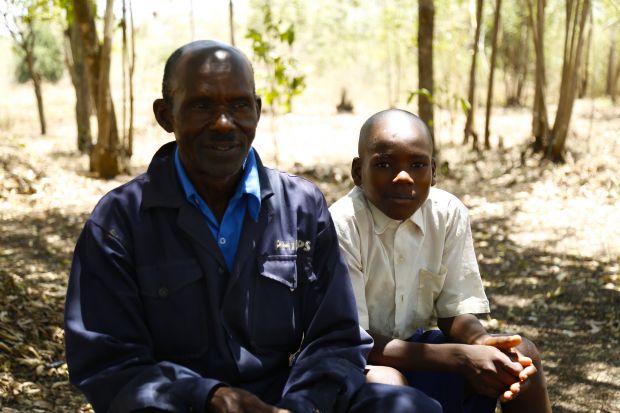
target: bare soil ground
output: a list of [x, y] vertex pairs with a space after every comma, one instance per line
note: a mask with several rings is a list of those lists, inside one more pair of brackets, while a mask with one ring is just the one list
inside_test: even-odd
[[[486, 322], [492, 331], [521, 333], [536, 342], [543, 354], [554, 412], [620, 412], [620, 184], [620, 109], [603, 102], [578, 102], [567, 146], [570, 150], [566, 165], [551, 165], [528, 152], [525, 140], [530, 122], [527, 109], [496, 110], [494, 127], [501, 132], [504, 147], [479, 154], [461, 146], [458, 125], [444, 116], [439, 139], [441, 161], [438, 186], [457, 194], [470, 208], [477, 251], [486, 289], [492, 304], [492, 317]], [[169, 138], [158, 132], [147, 115], [138, 121], [133, 173], [108, 181], [93, 179], [87, 171], [87, 158], [75, 152], [73, 125], [56, 118], [50, 121], [66, 125], [47, 137], [37, 137], [32, 124], [23, 128], [21, 119], [4, 119], [0, 134], [0, 371], [0, 412], [85, 412], [91, 409], [80, 394], [70, 386], [63, 351], [62, 316], [67, 275], [74, 243], [84, 222], [100, 196], [144, 169], [155, 149]], [[315, 180], [331, 203], [351, 187], [348, 171], [349, 158], [354, 154], [357, 131], [365, 116], [328, 116], [292, 115], [277, 121], [281, 166]], [[264, 119], [255, 143], [267, 164], [271, 162], [269, 121]]]

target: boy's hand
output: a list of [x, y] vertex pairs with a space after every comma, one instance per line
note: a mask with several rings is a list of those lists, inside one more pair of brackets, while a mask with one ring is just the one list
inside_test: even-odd
[[463, 373], [470, 384], [476, 392], [490, 397], [499, 398], [509, 397], [512, 400], [520, 390], [520, 374], [524, 371], [524, 367], [518, 361], [516, 356], [512, 357], [500, 350], [492, 346], [484, 345], [471, 345], [466, 347]]
[[508, 390], [504, 391], [500, 397], [500, 401], [504, 402], [512, 400], [517, 397], [520, 392], [529, 385], [527, 379], [537, 373], [537, 369], [533, 364], [531, 359], [523, 355], [516, 347], [522, 343], [522, 338], [518, 335], [504, 336], [488, 336], [483, 338], [479, 343], [488, 346], [492, 346], [501, 350], [505, 353], [512, 359], [520, 363], [524, 369], [518, 374], [519, 381], [511, 384]]

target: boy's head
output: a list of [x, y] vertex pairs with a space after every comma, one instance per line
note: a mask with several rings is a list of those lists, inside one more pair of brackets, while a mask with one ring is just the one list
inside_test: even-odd
[[355, 184], [362, 189], [367, 199], [386, 215], [395, 220], [404, 220], [411, 216], [427, 199], [430, 189], [436, 182], [436, 169], [433, 153], [432, 138], [427, 127], [419, 117], [407, 111], [396, 109], [389, 109], [375, 114], [366, 121], [360, 131], [358, 147], [358, 157], [354, 158], [352, 164], [352, 176]]

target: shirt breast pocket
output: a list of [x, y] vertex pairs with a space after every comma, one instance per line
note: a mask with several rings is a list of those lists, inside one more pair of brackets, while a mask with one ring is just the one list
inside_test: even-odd
[[448, 269], [445, 266], [441, 265], [438, 273], [433, 272], [423, 268], [419, 272], [419, 278], [418, 299], [416, 309], [416, 316], [418, 325], [426, 327], [432, 316], [436, 301], [443, 288]]
[[257, 347], [290, 352], [296, 350], [301, 340], [300, 316], [301, 306], [301, 293], [298, 288], [297, 255], [270, 255], [259, 261], [259, 274], [256, 281], [256, 287], [254, 295], [253, 316], [253, 342]]
[[202, 272], [197, 262], [192, 261], [167, 263], [137, 269], [138, 282], [146, 314], [147, 325], [151, 333], [157, 356], [176, 360], [195, 357], [206, 350], [207, 342], [207, 327], [205, 311], [205, 298]]

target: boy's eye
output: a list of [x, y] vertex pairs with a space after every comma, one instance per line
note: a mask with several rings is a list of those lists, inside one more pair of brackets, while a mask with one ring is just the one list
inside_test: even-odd
[[428, 164], [424, 162], [416, 162], [412, 165], [414, 169], [419, 169], [424, 168], [428, 166]]
[[391, 166], [389, 162], [385, 161], [378, 161], [376, 164], [377, 167], [380, 168], [389, 168]]

